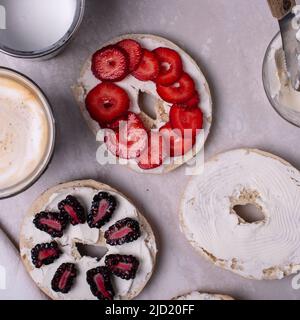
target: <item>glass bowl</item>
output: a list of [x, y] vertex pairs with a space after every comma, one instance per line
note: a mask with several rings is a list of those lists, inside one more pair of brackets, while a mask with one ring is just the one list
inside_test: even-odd
[[[283, 118], [290, 123], [300, 128], [300, 92], [297, 92], [291, 88], [288, 84], [287, 77], [285, 80], [286, 85], [282, 86], [282, 81], [279, 80], [279, 76], [277, 67], [278, 63], [283, 64], [285, 63], [284, 58], [284, 54], [282, 48], [282, 42], [281, 35], [279, 32], [272, 40], [268, 47], [264, 58], [263, 65], [262, 76], [264, 88], [269, 101], [277, 113]], [[283, 78], [284, 73], [281, 73]]]

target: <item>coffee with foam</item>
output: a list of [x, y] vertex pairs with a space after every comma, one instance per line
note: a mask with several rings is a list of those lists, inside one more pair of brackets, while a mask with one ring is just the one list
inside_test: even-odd
[[0, 171], [0, 195], [3, 190], [25, 183], [23, 188], [34, 180], [34, 176], [39, 174], [39, 171], [49, 155], [49, 145], [51, 142], [51, 128], [49, 124], [49, 119], [44, 104], [36, 92], [24, 83], [14, 78], [0, 74]]

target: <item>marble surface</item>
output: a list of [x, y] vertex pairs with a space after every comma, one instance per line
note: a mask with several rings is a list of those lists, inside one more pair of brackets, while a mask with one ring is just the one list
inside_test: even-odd
[[167, 37], [186, 49], [199, 63], [211, 86], [214, 105], [214, 120], [211, 134], [205, 148], [205, 157], [209, 158], [219, 152], [238, 147], [256, 147], [279, 155], [300, 169], [300, 150], [299, 146], [300, 130], [281, 119], [269, 104], [262, 85], [262, 62], [267, 45], [278, 29], [277, 23], [272, 19], [266, 1], [257, 0], [87, 0], [86, 15], [78, 35], [65, 51], [51, 61], [37, 62], [22, 61], [0, 54], [0, 64], [21, 71], [33, 79], [44, 89], [52, 104], [57, 123], [58, 137], [55, 155], [49, 169], [35, 185], [21, 195], [0, 202], [0, 225], [18, 246], [20, 224], [24, 214], [33, 200], [46, 189], [58, 183], [75, 179], [92, 178], [111, 185], [129, 196], [137, 205], [151, 223], [157, 236], [159, 255], [155, 273], [139, 299], [168, 299], [195, 290], [225, 293], [240, 299], [300, 299], [300, 291], [292, 290], [291, 277], [281, 281], [248, 281], [214, 266], [198, 255], [180, 232], [178, 221], [178, 209], [181, 195], [189, 178], [183, 168], [162, 176], [141, 175], [119, 166], [99, 166], [95, 158], [97, 146], [95, 139], [83, 120], [70, 90], [78, 75], [80, 65], [102, 43], [117, 35], [125, 33], [151, 33]]

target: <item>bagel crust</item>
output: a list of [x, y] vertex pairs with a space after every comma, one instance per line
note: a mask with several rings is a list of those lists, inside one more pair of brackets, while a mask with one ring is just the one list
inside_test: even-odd
[[[132, 255], [139, 259], [140, 265], [135, 279], [129, 281], [113, 276], [113, 282], [116, 300], [129, 300], [134, 298], [141, 292], [152, 275], [155, 263], [157, 251], [155, 239], [154, 235], [150, 226], [144, 217], [124, 195], [107, 185], [91, 180], [82, 180], [61, 184], [48, 190], [39, 197], [33, 204], [26, 215], [22, 224], [20, 239], [20, 248], [21, 258], [27, 270], [32, 278], [42, 291], [51, 298], [57, 300], [63, 299], [70, 300], [92, 300], [97, 299], [92, 294], [86, 281], [86, 271], [93, 268], [104, 265], [105, 256], [109, 254], [115, 254]], [[50, 235], [37, 229], [32, 222], [35, 214], [42, 211], [47, 211], [56, 210], [57, 202], [63, 199], [70, 194], [76, 196], [88, 212], [92, 202], [93, 196], [101, 191], [106, 191], [116, 197], [117, 201], [117, 207], [110, 221], [100, 229], [92, 229], [88, 227], [87, 223], [74, 226], [67, 227], [62, 238], [53, 239], [59, 244], [62, 254], [55, 262], [49, 265], [45, 265], [38, 269], [33, 266], [31, 259], [31, 249], [38, 243], [50, 242], [53, 240]], [[104, 236], [104, 232], [117, 221], [126, 217], [130, 217], [138, 221], [141, 229], [141, 237], [134, 242], [114, 247], [107, 245]], [[51, 288], [51, 280], [56, 270], [61, 264], [66, 262], [75, 263], [79, 271], [72, 288], [68, 294], [56, 293]], [[85, 256], [81, 256], [75, 244], [105, 247], [108, 251], [99, 262], [96, 258]]]
[[[299, 171], [283, 160], [271, 154], [257, 150], [247, 149], [240, 149], [231, 151], [218, 155], [206, 163], [203, 174], [192, 178], [185, 190], [181, 203], [180, 214], [181, 230], [196, 250], [202, 255], [218, 266], [250, 279], [263, 280], [281, 279], [292, 274], [297, 273], [300, 269], [300, 175]], [[252, 223], [248, 223], [235, 212], [234, 207], [249, 204], [254, 205], [262, 211], [265, 219]]]
[[224, 300], [229, 301], [235, 300], [233, 298], [227, 295], [215, 294], [206, 293], [202, 293], [197, 291], [195, 291], [188, 294], [172, 299], [173, 300], [211, 300], [220, 301]]
[[[200, 94], [201, 98], [201, 109], [203, 113], [203, 127], [204, 131], [199, 136], [197, 143], [192, 150], [185, 155], [183, 161], [179, 162], [177, 158], [171, 159], [170, 163], [166, 163], [156, 169], [148, 170], [143, 170], [139, 168], [135, 160], [129, 160], [127, 166], [137, 172], [144, 173], [160, 174], [169, 172], [177, 168], [186, 162], [190, 161], [197, 153], [201, 151], [208, 136], [212, 122], [212, 100], [209, 86], [202, 72], [196, 62], [182, 49], [170, 41], [161, 37], [147, 34], [127, 34], [113, 39], [103, 45], [100, 49], [109, 45], [115, 44], [124, 39], [132, 39], [137, 41], [148, 50], [152, 50], [158, 47], [167, 47], [176, 50], [180, 55], [183, 61], [185, 69], [191, 75], [195, 82], [196, 88]], [[130, 75], [116, 84], [125, 89], [129, 95], [131, 102], [130, 111], [134, 112], [139, 115], [147, 129], [157, 130], [169, 121], [169, 112], [171, 105], [163, 101], [157, 94], [155, 83], [150, 81], [145, 82], [139, 81]], [[89, 91], [99, 83], [99, 80], [94, 77], [91, 70], [91, 55], [84, 64], [81, 71], [80, 76], [76, 83], [72, 88], [75, 98], [78, 103], [82, 114], [89, 127], [96, 136], [100, 129], [99, 124], [92, 119], [86, 109], [85, 103], [85, 99]], [[138, 99], [140, 92], [151, 95], [156, 101], [155, 106], [156, 120], [149, 117], [146, 113], [142, 111], [138, 103]]]

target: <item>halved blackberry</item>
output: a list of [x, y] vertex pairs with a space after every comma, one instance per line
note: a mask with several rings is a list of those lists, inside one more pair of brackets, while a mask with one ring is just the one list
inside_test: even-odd
[[58, 237], [62, 237], [64, 229], [67, 227], [68, 222], [68, 218], [64, 214], [53, 212], [41, 212], [37, 214], [36, 214], [33, 221], [34, 225], [40, 230], [45, 232], [51, 235], [53, 238]]
[[80, 203], [74, 196], [68, 195], [66, 199], [62, 201], [58, 204], [58, 208], [62, 214], [64, 214], [69, 217], [69, 220], [72, 225], [82, 224], [86, 222], [86, 218], [85, 211], [83, 207]]
[[93, 228], [97, 228], [99, 229], [104, 225], [111, 219], [112, 215], [114, 212], [117, 204], [116, 199], [115, 197], [111, 195], [106, 192], [101, 192], [94, 196], [90, 213], [88, 214], [87, 221], [90, 227]]
[[105, 260], [105, 264], [114, 275], [126, 280], [134, 279], [136, 275], [137, 270], [139, 266], [139, 261], [134, 257], [130, 255], [125, 255], [114, 254], [106, 256]]
[[57, 243], [53, 241], [54, 242], [48, 243], [37, 244], [31, 251], [32, 263], [36, 266], [34, 267], [39, 268], [43, 265], [48, 265], [52, 263], [57, 259], [58, 259], [61, 253]]
[[90, 286], [91, 291], [95, 297], [96, 296], [99, 300], [113, 300], [115, 294], [111, 283], [111, 277], [110, 279], [111, 274], [108, 268], [104, 266], [100, 267], [98, 267], [90, 270], [86, 272], [87, 277], [87, 281]]
[[56, 292], [60, 292], [65, 294], [69, 292], [73, 284], [73, 282], [77, 275], [77, 271], [75, 265], [76, 264], [68, 263], [63, 263], [57, 270], [51, 282], [51, 286], [54, 291]]
[[125, 243], [129, 243], [134, 241], [139, 238], [141, 234], [139, 224], [138, 222], [130, 218], [126, 218], [118, 221], [107, 230], [104, 235], [107, 244], [114, 246], [121, 245]]

